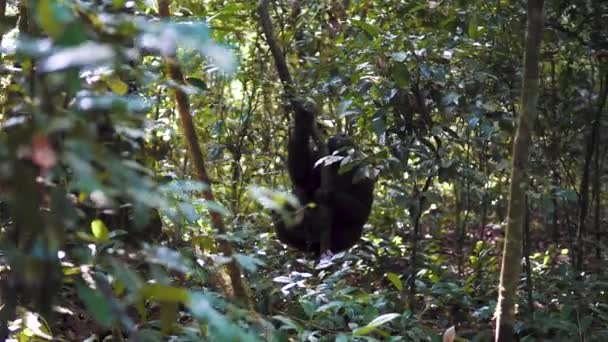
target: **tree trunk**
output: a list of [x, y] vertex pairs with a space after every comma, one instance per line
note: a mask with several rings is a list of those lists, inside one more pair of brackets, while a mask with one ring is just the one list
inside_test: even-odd
[[596, 158], [596, 184], [594, 185], [595, 191], [595, 216], [594, 223], [596, 239], [596, 256], [597, 260], [601, 260], [602, 233], [601, 228], [601, 195], [602, 189], [601, 176], [603, 172], [603, 166], [605, 161], [606, 153], [608, 152], [608, 148], [604, 148], [603, 152], [599, 153], [599, 143]]
[[513, 145], [513, 160], [508, 208], [506, 232], [501, 269], [497, 308], [496, 310], [497, 324], [495, 337], [497, 342], [515, 341], [516, 337], [514, 329], [515, 318], [514, 307], [517, 297], [517, 287], [520, 276], [521, 266], [523, 234], [525, 211], [525, 199], [527, 180], [527, 164], [530, 144], [531, 140], [530, 133], [537, 114], [540, 48], [543, 23], [542, 12], [543, 0], [529, 0], [527, 12], [527, 27], [522, 88], [521, 95], [521, 112], [519, 117], [517, 131]]
[[605, 104], [608, 91], [608, 87], [606, 84], [608, 81], [608, 74], [600, 76], [600, 93], [590, 133], [587, 142], [585, 152], [585, 160], [583, 166], [580, 188], [579, 213], [576, 237], [576, 243], [575, 266], [578, 271], [583, 271], [584, 242], [586, 231], [586, 221], [589, 204], [589, 182], [591, 165], [596, 148], [595, 147], [599, 142], [599, 138], [602, 112]]
[[[203, 195], [206, 201], [214, 202], [215, 200], [208, 174], [206, 170], [203, 155], [191, 116], [189, 100], [186, 93], [178, 87], [174, 91], [178, 113], [181, 120], [182, 128], [190, 155], [199, 181], [208, 185], [203, 191]], [[236, 299], [247, 308], [252, 309], [253, 307], [247, 288], [244, 281], [241, 276], [241, 271], [236, 261], [233, 259], [227, 264], [227, 268], [230, 278], [233, 292]], [[184, 84], [183, 76], [179, 66], [173, 58], [167, 58], [166, 61], [168, 65], [169, 75], [173, 80], [179, 84]], [[211, 223], [218, 233], [223, 235], [227, 232], [221, 216], [218, 212], [210, 210]], [[231, 258], [234, 254], [232, 247], [228, 241], [222, 239], [218, 241], [219, 249], [226, 257]], [[159, 10], [161, 17], [165, 18], [169, 17], [169, 0], [159, 1]]]
[[409, 304], [411, 313], [415, 313], [416, 307], [416, 277], [418, 270], [418, 249], [420, 241], [420, 221], [424, 206], [426, 202], [425, 192], [429, 189], [433, 179], [433, 175], [432, 174], [427, 177], [424, 185], [420, 191], [415, 191], [417, 199], [417, 204], [410, 207], [410, 215], [413, 215], [412, 222], [413, 226], [412, 241], [412, 252], [410, 266], [410, 276], [408, 286], [409, 292]]
[[593, 191], [594, 213], [594, 230], [596, 238], [595, 243], [596, 243], [595, 254], [597, 260], [599, 261], [601, 258], [601, 250], [600, 239], [601, 241], [600, 227], [601, 217], [600, 219], [601, 207], [601, 176], [600, 151], [599, 144], [600, 138], [598, 135], [598, 144], [595, 145], [594, 172]]
[[530, 242], [531, 244], [530, 235], [530, 214], [529, 199], [526, 195], [525, 202], [525, 207], [524, 230], [524, 242], [523, 246], [524, 250], [525, 270], [526, 276], [526, 287], [528, 306], [530, 318], [532, 315], [534, 310], [533, 299], [533, 291], [532, 272], [532, 268], [530, 259], [531, 249]]
[[[559, 224], [559, 203], [556, 195], [554, 193], [552, 196], [553, 209], [552, 216], [552, 236], [554, 244], [558, 247], [560, 239]], [[559, 186], [559, 177], [557, 172], [553, 172], [554, 186]]]

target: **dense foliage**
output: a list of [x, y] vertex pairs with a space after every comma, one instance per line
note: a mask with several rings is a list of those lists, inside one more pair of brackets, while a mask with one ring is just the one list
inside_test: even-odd
[[[516, 1], [320, 0], [267, 1], [277, 40], [293, 78], [295, 91], [282, 84], [259, 21], [258, 1], [32, 0], [1, 0], [2, 60], [0, 79], [0, 337], [22, 341], [59, 340], [289, 341], [348, 340], [430, 341], [462, 339], [476, 341], [492, 340], [514, 139], [520, 107], [526, 16], [526, 5]], [[600, 0], [570, 1], [559, 0], [545, 3], [540, 68], [538, 115], [532, 127], [527, 179], [523, 268], [517, 299], [517, 333], [520, 339], [602, 341], [608, 338], [608, 293], [606, 217], [608, 57], [608, 3]], [[294, 115], [287, 97], [291, 91], [320, 111], [315, 123], [323, 134], [348, 133], [359, 147], [358, 159], [340, 161], [347, 172], [355, 162], [377, 179], [372, 213], [360, 242], [349, 251], [321, 260], [281, 245], [273, 231], [273, 208], [292, 200], [286, 167], [288, 138]]]

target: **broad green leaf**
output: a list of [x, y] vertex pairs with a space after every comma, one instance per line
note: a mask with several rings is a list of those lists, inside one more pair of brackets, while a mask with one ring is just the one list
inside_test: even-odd
[[556, 209], [552, 198], [549, 196], [544, 196], [543, 195], [542, 200], [543, 207], [546, 213], [553, 213], [555, 210]]
[[102, 242], [106, 242], [110, 240], [109, 237], [109, 231], [105, 224], [102, 220], [98, 219], [96, 219], [91, 222], [91, 230], [93, 234], [93, 235], [98, 241]]
[[374, 331], [380, 326], [393, 320], [401, 316], [400, 314], [394, 313], [388, 313], [390, 314], [385, 314], [378, 317], [371, 322], [366, 325], [366, 326], [356, 329], [353, 333], [354, 336], [361, 336], [366, 335]]
[[112, 5], [113, 9], [118, 10], [122, 9], [124, 7], [127, 0], [112, 0]]
[[140, 294], [145, 298], [156, 300], [162, 302], [187, 303], [189, 300], [189, 294], [187, 290], [181, 288], [160, 284], [147, 284], [141, 289]]
[[211, 251], [215, 249], [215, 241], [212, 237], [208, 236], [197, 236], [192, 239], [192, 245], [202, 249], [203, 250], [207, 251]]
[[332, 301], [328, 303], [320, 306], [315, 310], [318, 312], [330, 311], [334, 309], [338, 309], [344, 307], [345, 305], [345, 303], [341, 301]]
[[380, 114], [381, 115], [376, 115], [372, 120], [372, 125], [374, 132], [377, 136], [383, 136], [386, 131], [386, 120], [384, 115]]
[[348, 336], [347, 336], [344, 334], [340, 334], [336, 337], [335, 341], [338, 342], [347, 342], [349, 341]]
[[65, 20], [69, 18], [69, 13], [65, 7], [57, 1], [51, 0], [40, 0], [38, 7], [38, 18], [40, 26], [48, 35], [54, 38], [57, 38], [63, 33]]
[[192, 266], [190, 262], [186, 259], [177, 251], [171, 249], [165, 246], [145, 246], [144, 251], [147, 261], [153, 263], [165, 266], [169, 269], [183, 273], [188, 273]]
[[76, 232], [76, 236], [80, 239], [84, 241], [91, 242], [93, 243], [97, 241], [95, 237], [94, 236], [81, 231], [77, 231], [79, 232]]
[[118, 76], [114, 75], [111, 75], [113, 76], [106, 78], [106, 82], [114, 94], [123, 95], [127, 94], [129, 88], [128, 84], [122, 81]]
[[229, 210], [225, 207], [216, 201], [205, 201], [201, 204], [209, 210], [213, 212], [215, 212], [223, 216], [229, 217], [231, 214]]
[[296, 332], [300, 332], [304, 329], [303, 328], [298, 322], [291, 318], [284, 316], [280, 315], [276, 315], [272, 317], [272, 318], [281, 322], [285, 327], [281, 327], [281, 329], [286, 329], [284, 328], [295, 330]]
[[391, 53], [391, 57], [397, 62], [401, 62], [405, 61], [407, 57], [407, 53], [403, 51], [399, 51], [397, 52]]
[[443, 106], [458, 105], [461, 95], [454, 92], [449, 92], [449, 93], [442, 97], [441, 101]]
[[389, 272], [388, 274], [387, 272], [387, 277], [392, 284], [400, 291], [404, 290], [403, 289], [403, 284], [399, 276], [400, 275], [394, 274], [396, 273]]
[[351, 20], [351, 21], [353, 25], [362, 29], [366, 32], [373, 37], [377, 36], [379, 34], [380, 30], [375, 26], [361, 20]]
[[193, 316], [200, 321], [207, 323], [210, 329], [210, 333], [214, 335], [214, 340], [221, 341], [241, 341], [245, 342], [254, 341], [259, 341], [256, 337], [244, 332], [240, 327], [235, 325], [227, 319], [227, 317], [221, 314], [211, 306], [206, 296], [200, 293], [190, 293], [189, 300], [187, 303]]
[[251, 196], [256, 200], [263, 206], [268, 209], [280, 211], [284, 208], [285, 204], [288, 204], [293, 207], [297, 208], [301, 206], [298, 199], [294, 195], [290, 193], [278, 191], [273, 190], [268, 188], [256, 186], [251, 186], [249, 191]]
[[98, 290], [94, 290], [79, 282], [75, 284], [79, 296], [83, 302], [88, 312], [92, 314], [93, 318], [98, 322], [105, 327], [110, 327], [114, 321], [113, 311], [112, 310], [109, 302]]
[[178, 307], [178, 303], [174, 302], [162, 302], [160, 305], [160, 313], [161, 331], [165, 334], [169, 334], [172, 332], [173, 324], [177, 321]]
[[476, 15], [472, 15], [469, 20], [468, 24], [468, 28], [467, 32], [469, 37], [472, 39], [476, 40], [476, 39], [480, 38], [478, 24]]
[[240, 266], [241, 266], [246, 270], [253, 273], [257, 271], [258, 266], [263, 265], [263, 262], [258, 259], [248, 255], [240, 254], [239, 255], [238, 253], [233, 255], [236, 260]]
[[190, 78], [186, 78], [187, 83], [203, 91], [208, 90], [208, 88], [207, 83], [202, 80], [203, 79], [192, 77], [188, 77]]
[[571, 190], [565, 190], [561, 192], [561, 194], [565, 200], [573, 202], [577, 201], [578, 197], [577, 193], [575, 191]]
[[27, 341], [37, 341], [40, 340], [34, 337], [37, 337], [41, 340], [51, 340], [52, 336], [51, 331], [47, 322], [43, 318], [36, 314], [28, 311], [25, 314], [23, 318], [24, 322], [23, 323], [26, 329], [22, 333], [28, 337]]
[[112, 61], [116, 56], [113, 48], [109, 45], [97, 43], [87, 42], [74, 47], [65, 48], [45, 58], [41, 63], [41, 70], [44, 72], [53, 72], [75, 67], [79, 67], [102, 64]]
[[408, 88], [411, 82], [411, 77], [410, 72], [406, 64], [401, 63], [397, 63], [392, 65], [390, 69], [392, 78], [398, 86], [402, 88]]
[[157, 330], [149, 328], [145, 328], [147, 329], [138, 329], [135, 336], [131, 339], [129, 340], [150, 341], [161, 341], [163, 340], [163, 336], [161, 332]]

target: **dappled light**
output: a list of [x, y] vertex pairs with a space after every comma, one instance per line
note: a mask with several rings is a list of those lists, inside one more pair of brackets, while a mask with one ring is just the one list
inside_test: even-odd
[[558, 2], [345, 0], [236, 1], [132, 0], [0, 0], [0, 257], [0, 341], [608, 341], [608, 187], [608, 41], [606, 1]]

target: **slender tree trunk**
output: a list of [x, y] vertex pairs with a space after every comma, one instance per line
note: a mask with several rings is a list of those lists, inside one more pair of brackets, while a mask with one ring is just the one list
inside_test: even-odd
[[[202, 152], [198, 138], [192, 119], [189, 101], [187, 94], [179, 88], [175, 88], [174, 93], [178, 111], [181, 121], [183, 133], [185, 137], [190, 156], [197, 174], [198, 180], [208, 185], [203, 192], [204, 199], [211, 202], [215, 201], [210, 179], [206, 170]], [[241, 276], [241, 272], [237, 262], [233, 259], [227, 266], [228, 272], [235, 298], [247, 308], [253, 308], [245, 283]], [[172, 79], [179, 84], [183, 84], [184, 80], [179, 66], [173, 58], [167, 58], [166, 61], [168, 65], [169, 74]], [[215, 211], [210, 211], [211, 222], [213, 227], [222, 235], [227, 232], [220, 214]], [[228, 258], [232, 257], [234, 254], [232, 247], [228, 241], [221, 239], [218, 243], [220, 251]], [[170, 16], [169, 9], [170, 0], [160, 0], [159, 5], [160, 17], [167, 18]]]
[[575, 266], [577, 270], [582, 271], [584, 267], [583, 256], [584, 258], [584, 242], [586, 231], [586, 222], [589, 205], [589, 182], [592, 159], [596, 149], [595, 145], [599, 143], [599, 138], [601, 123], [601, 118], [608, 94], [608, 73], [600, 76], [600, 94], [598, 99], [597, 106], [593, 120], [592, 127], [587, 141], [585, 153], [585, 160], [583, 166], [580, 189], [579, 213], [576, 237], [576, 243]]
[[[483, 187], [482, 192], [480, 214], [480, 223], [479, 240], [485, 241], [485, 230], [487, 222], [488, 201], [489, 193], [487, 183]], [[479, 158], [480, 171], [488, 178], [488, 170], [486, 152], [488, 144], [487, 142], [484, 142], [483, 148]]]
[[463, 201], [463, 195], [464, 191], [462, 190], [461, 185], [463, 182], [462, 177], [459, 183], [458, 181], [453, 187], [454, 191], [454, 195], [456, 203], [455, 204], [455, 225], [456, 231], [454, 232], [458, 238], [456, 247], [459, 252], [457, 268], [458, 268], [458, 273], [462, 275], [462, 260], [459, 255], [462, 255], [462, 249], [460, 249], [460, 235], [462, 224], [463, 219], [462, 218], [463, 206], [464, 208]]
[[527, 181], [527, 164], [529, 151], [531, 126], [535, 121], [537, 110], [540, 49], [543, 23], [542, 12], [543, 0], [529, 0], [527, 12], [527, 26], [521, 99], [521, 111], [518, 122], [517, 132], [513, 144], [513, 160], [508, 208], [506, 232], [501, 269], [497, 308], [496, 310], [497, 324], [495, 337], [497, 342], [516, 341], [514, 327], [515, 319], [514, 308], [517, 298], [517, 286], [520, 278], [525, 207], [525, 197]]
[[596, 241], [595, 241], [597, 245], [596, 250], [596, 259], [601, 260], [602, 231], [601, 228], [601, 195], [602, 189], [601, 176], [603, 172], [603, 167], [608, 148], [604, 148], [604, 150], [600, 153], [598, 144], [597, 158], [596, 163], [596, 180], [595, 191], [596, 189], [595, 198], [595, 223], [594, 221], [595, 229]]
[[432, 174], [427, 177], [424, 185], [420, 191], [416, 191], [418, 200], [417, 205], [410, 208], [410, 215], [413, 215], [413, 222], [412, 252], [410, 266], [410, 275], [408, 287], [409, 291], [409, 304], [411, 313], [415, 313], [416, 307], [416, 276], [418, 269], [418, 251], [420, 236], [419, 231], [421, 215], [426, 202], [426, 198], [424, 194], [429, 188], [433, 180], [433, 176]]
[[[553, 208], [552, 217], [552, 233], [553, 241], [557, 247], [559, 243], [560, 236], [559, 229], [559, 203], [557, 197], [555, 194], [552, 197]], [[559, 186], [559, 177], [557, 172], [553, 172], [554, 186]]]
[[[600, 230], [601, 196], [601, 175], [600, 152], [599, 143], [595, 145], [595, 156], [593, 191], [593, 201], [595, 206], [594, 211], [594, 230], [596, 238], [595, 243], [596, 243], [595, 254], [597, 260], [599, 261], [601, 258], [601, 254], [600, 241], [601, 237]], [[600, 138], [598, 135], [598, 142], [602, 140]]]
[[416, 307], [416, 275], [418, 270], [417, 265], [419, 238], [419, 223], [421, 211], [420, 204], [419, 200], [418, 208], [412, 207], [410, 210], [410, 215], [414, 213], [413, 226], [413, 230], [411, 244], [412, 242], [412, 251], [410, 265], [410, 275], [408, 284], [409, 294], [409, 308], [412, 313], [415, 313]]
[[[458, 242], [458, 248], [459, 252], [458, 261], [458, 267], [459, 273], [462, 277], [464, 275], [465, 253], [466, 255], [465, 249], [466, 239], [471, 209], [471, 194], [470, 180], [467, 176], [463, 176], [462, 181], [464, 185], [464, 190], [462, 193], [464, 197], [464, 206], [465, 214], [460, 226], [459, 225]], [[465, 162], [468, 166], [470, 163], [470, 141], [467, 137], [467, 143], [465, 151], [466, 156], [465, 158]]]
[[530, 316], [534, 312], [533, 297], [533, 291], [532, 274], [530, 256], [531, 250], [530, 241], [530, 214], [529, 199], [526, 195], [525, 202], [525, 209], [524, 232], [524, 258], [525, 262], [526, 282], [526, 287], [528, 306]]

